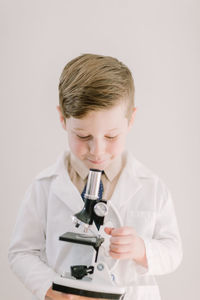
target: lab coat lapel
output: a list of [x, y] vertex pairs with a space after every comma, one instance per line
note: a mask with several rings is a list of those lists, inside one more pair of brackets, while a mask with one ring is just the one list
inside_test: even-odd
[[117, 184], [114, 192], [111, 198], [112, 203], [119, 209], [126, 205], [127, 205], [128, 201], [135, 196], [138, 191], [142, 188], [142, 184], [141, 181], [137, 175], [136, 170], [134, 164], [134, 159], [131, 154], [127, 152], [127, 162]]
[[141, 189], [142, 185], [140, 181], [135, 177], [134, 176], [130, 176], [128, 173], [124, 172], [119, 180], [115, 190], [111, 199], [112, 203], [119, 209], [124, 206], [127, 205], [128, 201], [135, 196], [136, 193]]
[[83, 201], [79, 192], [75, 186], [73, 184], [70, 179], [69, 177], [67, 180], [66, 176], [58, 176], [54, 181], [53, 185], [52, 186], [52, 190], [55, 195], [66, 204], [73, 213], [75, 213], [79, 211], [83, 208]]

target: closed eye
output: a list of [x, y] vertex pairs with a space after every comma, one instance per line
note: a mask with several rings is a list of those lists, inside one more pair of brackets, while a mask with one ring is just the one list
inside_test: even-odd
[[85, 140], [86, 139], [88, 139], [92, 136], [88, 135], [90, 136], [81, 136], [77, 135], [78, 138]]
[[[83, 136], [77, 135], [78, 138], [83, 140], [87, 140], [91, 138], [93, 137], [91, 135], [85, 136]], [[105, 136], [105, 138], [109, 140], [113, 140], [117, 138], [119, 136], [117, 135], [115, 136]]]
[[106, 138], [112, 140], [112, 139], [116, 139], [118, 137], [116, 136], [106, 136]]

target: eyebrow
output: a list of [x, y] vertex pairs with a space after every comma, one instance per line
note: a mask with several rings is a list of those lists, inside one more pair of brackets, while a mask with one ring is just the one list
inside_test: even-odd
[[[80, 128], [73, 128], [74, 130], [83, 131], [87, 131], [87, 130]], [[110, 131], [118, 130], [118, 128], [114, 128], [107, 131], [111, 132]]]
[[74, 130], [85, 131], [87, 131], [81, 128], [73, 128]]

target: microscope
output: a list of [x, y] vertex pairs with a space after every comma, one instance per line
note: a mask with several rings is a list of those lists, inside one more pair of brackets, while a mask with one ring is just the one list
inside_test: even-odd
[[[111, 259], [112, 263], [109, 266], [104, 259], [98, 260], [100, 250], [105, 240], [100, 233], [100, 229], [106, 218], [109, 220], [110, 216], [116, 220], [115, 225], [121, 226], [121, 222], [120, 217], [114, 206], [99, 198], [99, 191], [102, 171], [97, 169], [90, 169], [87, 182], [85, 195], [84, 196], [84, 205], [81, 211], [75, 214], [72, 218], [72, 222], [74, 223], [75, 229], [79, 228], [79, 232], [67, 232], [60, 236], [59, 240], [70, 243], [85, 245], [89, 247], [93, 247], [94, 253], [92, 264], [88, 266], [79, 264], [70, 266], [70, 271], [55, 279], [52, 285], [52, 289], [64, 293], [93, 298], [112, 299], [123, 299], [125, 294], [125, 287], [120, 286], [116, 283], [114, 271], [118, 261]], [[97, 229], [97, 230], [94, 234], [90, 228], [94, 223]], [[106, 255], [108, 259], [108, 254]]]

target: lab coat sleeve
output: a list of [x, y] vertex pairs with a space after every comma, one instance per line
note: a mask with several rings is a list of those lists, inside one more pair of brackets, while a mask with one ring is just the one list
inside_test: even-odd
[[146, 254], [148, 265], [148, 269], [146, 274], [151, 275], [160, 275], [169, 273], [174, 271], [179, 265], [182, 259], [182, 249], [181, 240], [177, 224], [177, 222], [171, 195], [168, 189], [162, 181], [158, 180], [156, 192], [155, 197], [157, 209], [155, 226], [154, 233], [152, 238], [144, 238], [144, 241], [146, 249]]
[[39, 299], [43, 300], [47, 291], [48, 290], [57, 274], [46, 264], [45, 249], [45, 237], [46, 203], [45, 204], [47, 195], [44, 186], [42, 189], [40, 181], [35, 181], [28, 189], [25, 195], [25, 198], [20, 209], [11, 241], [8, 253], [8, 257], [11, 268], [27, 288]]

